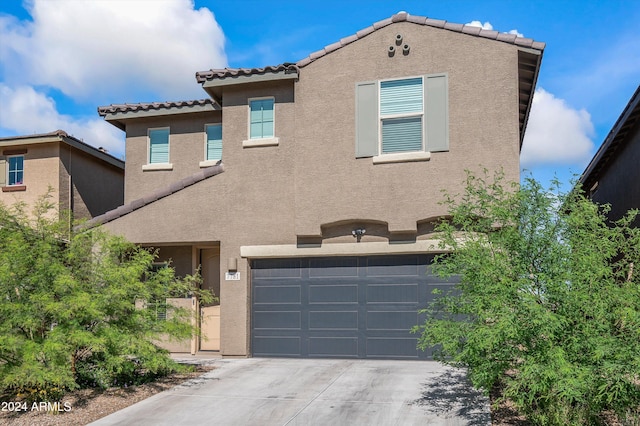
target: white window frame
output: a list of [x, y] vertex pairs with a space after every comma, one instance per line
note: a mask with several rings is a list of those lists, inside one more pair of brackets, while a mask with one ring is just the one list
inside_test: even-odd
[[[276, 135], [276, 106], [277, 104], [274, 96], [265, 96], [263, 97], [258, 97], [248, 98], [247, 103], [247, 140], [243, 140], [243, 148], [271, 146], [275, 146], [279, 145], [279, 139]], [[270, 98], [273, 102], [273, 136], [265, 138], [251, 138], [251, 102], [254, 101], [265, 100]]]
[[[208, 141], [207, 128], [210, 126], [220, 126], [222, 131], [222, 123], [206, 123], [204, 126], [204, 160], [199, 163], [199, 167], [203, 168], [212, 166], [216, 165], [222, 161], [222, 159], [218, 160], [209, 160], [207, 156], [208, 156]], [[223, 143], [223, 150], [224, 148], [224, 141]]]
[[142, 171], [163, 170], [172, 170], [174, 165], [170, 162], [164, 163], [151, 163], [151, 154], [150, 150], [151, 146], [151, 140], [150, 135], [151, 131], [158, 130], [167, 130], [168, 134], [168, 158], [170, 161], [171, 155], [171, 136], [170, 127], [156, 127], [147, 129], [147, 133], [146, 164], [142, 166]]
[[[425, 116], [425, 77], [422, 75], [415, 75], [398, 78], [394, 78], [382, 79], [377, 81], [377, 91], [378, 97], [377, 101], [378, 109], [378, 155], [374, 156], [372, 160], [374, 164], [402, 162], [421, 161], [426, 161], [430, 159], [431, 153], [425, 150], [425, 140], [424, 124]], [[420, 77], [422, 84], [422, 111], [418, 113], [417, 112], [383, 115], [381, 112], [381, 103], [382, 83], [389, 81], [398, 81], [414, 79]], [[383, 120], [387, 119], [417, 117], [419, 116], [421, 120], [422, 135], [421, 146], [421, 150], [383, 153], [383, 147], [382, 124]]]
[[[388, 155], [394, 155], [400, 153], [405, 154], [425, 151], [425, 136], [424, 131], [425, 109], [425, 87], [424, 76], [420, 75], [400, 78], [394, 78], [378, 80], [378, 150], [379, 156]], [[414, 112], [385, 115], [381, 114], [381, 103], [382, 83], [415, 79], [421, 79], [422, 95], [422, 111], [418, 113]], [[383, 153], [382, 121], [386, 119], [409, 118], [412, 117], [420, 117], [421, 123], [421, 150], [410, 151]]]
[[[23, 186], [25, 185], [24, 181], [25, 175], [24, 167], [25, 163], [25, 159], [23, 154], [18, 154], [20, 155], [11, 155], [6, 157], [6, 186]], [[10, 175], [11, 171], [10, 166], [11, 161], [9, 160], [12, 158], [16, 158], [20, 157], [23, 158], [22, 159], [22, 181], [23, 182], [19, 183], [10, 184]]]

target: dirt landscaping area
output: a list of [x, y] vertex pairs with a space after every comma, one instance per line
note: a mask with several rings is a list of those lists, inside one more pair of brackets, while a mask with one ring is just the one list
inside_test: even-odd
[[[197, 377], [214, 368], [213, 366], [203, 365], [197, 365], [192, 372], [174, 374], [158, 380], [154, 382], [127, 388], [112, 388], [104, 390], [94, 389], [86, 389], [70, 392], [62, 399], [61, 403], [56, 405], [42, 406], [28, 404], [25, 411], [4, 411], [12, 407], [4, 407], [0, 413], [0, 425], [15, 426], [82, 426], [141, 401], [155, 394], [169, 389], [186, 381]], [[46, 411], [52, 408], [56, 411]]]

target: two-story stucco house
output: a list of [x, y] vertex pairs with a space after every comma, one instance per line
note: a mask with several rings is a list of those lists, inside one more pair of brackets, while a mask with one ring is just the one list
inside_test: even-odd
[[405, 14], [401, 12], [330, 45], [297, 62], [259, 68], [210, 70], [196, 73], [196, 79], [209, 96], [206, 100], [165, 103], [113, 105], [99, 108], [100, 115], [126, 133], [125, 205], [94, 220], [137, 243], [160, 248], [160, 259], [171, 259], [178, 273], [191, 273], [201, 265], [206, 287], [213, 288], [220, 298], [219, 341], [214, 331], [207, 331], [211, 340], [200, 342], [200, 349], [219, 349], [224, 356], [420, 358], [431, 356], [416, 349], [417, 336], [408, 331], [421, 320], [418, 310], [425, 306], [435, 288], [451, 285], [430, 274], [429, 265], [438, 246], [432, 223], [447, 212], [439, 203], [444, 189], [455, 193], [465, 178], [465, 170], [503, 169], [508, 179], [519, 180], [519, 155], [545, 43], [498, 32]]
[[[599, 149], [581, 176], [580, 181], [584, 189], [591, 199], [601, 204], [607, 203], [611, 204], [610, 219], [615, 220], [621, 219], [629, 209], [640, 209], [640, 85], [633, 95]], [[640, 217], [635, 220], [635, 226], [640, 226]]]
[[0, 137], [0, 201], [8, 206], [18, 202], [24, 202], [29, 213], [35, 203], [50, 190], [54, 202], [60, 212], [71, 211], [74, 219], [88, 219], [100, 215], [121, 205], [124, 198], [124, 173], [125, 163], [102, 150], [93, 147], [61, 130], [49, 133], [7, 137]]

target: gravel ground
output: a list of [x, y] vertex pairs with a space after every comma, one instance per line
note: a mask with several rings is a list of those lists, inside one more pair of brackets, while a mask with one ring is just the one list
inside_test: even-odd
[[47, 411], [47, 407], [33, 407], [29, 405], [26, 411], [16, 412], [3, 411], [11, 408], [3, 405], [4, 410], [0, 411], [0, 425], [23, 426], [78, 426], [85, 425], [105, 416], [134, 404], [151, 396], [195, 378], [214, 368], [211, 362], [205, 362], [195, 365], [195, 372], [175, 374], [161, 379], [155, 382], [127, 388], [112, 388], [105, 390], [86, 389], [72, 392], [66, 395], [59, 406], [50, 407], [55, 411]]

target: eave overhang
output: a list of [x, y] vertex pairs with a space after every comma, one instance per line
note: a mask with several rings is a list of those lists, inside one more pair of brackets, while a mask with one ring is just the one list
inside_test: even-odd
[[580, 177], [579, 181], [584, 189], [588, 190], [594, 186], [599, 179], [601, 174], [620, 151], [629, 141], [628, 135], [640, 124], [640, 84], [602, 144]]
[[54, 143], [64, 143], [76, 149], [123, 170], [125, 166], [125, 162], [115, 157], [100, 149], [93, 147], [61, 130], [50, 133], [9, 137], [4, 137], [0, 138], [0, 148], [7, 147], [39, 144]]
[[103, 117], [107, 122], [124, 131], [126, 127], [126, 120], [133, 119], [174, 115], [181, 114], [188, 114], [217, 111], [222, 108], [211, 99], [204, 99], [204, 100], [155, 103], [123, 104], [114, 104], [107, 106], [98, 108], [98, 114]]
[[521, 150], [527, 125], [531, 109], [535, 89], [541, 64], [543, 54], [542, 50], [520, 47], [518, 49], [518, 93], [520, 148]]
[[286, 63], [275, 66], [269, 66], [262, 68], [237, 68], [213, 69], [196, 73], [196, 81], [201, 84], [203, 88], [217, 103], [221, 104], [222, 92], [224, 87], [227, 87], [250, 83], [257, 83], [286, 80], [297, 80], [299, 77], [299, 68], [294, 64]]

